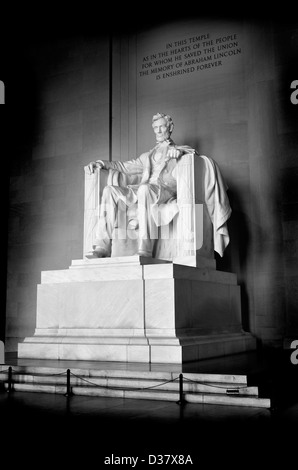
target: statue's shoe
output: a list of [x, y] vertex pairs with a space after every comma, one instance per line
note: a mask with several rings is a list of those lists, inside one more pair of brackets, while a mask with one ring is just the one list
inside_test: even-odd
[[152, 258], [152, 253], [148, 252], [147, 251], [139, 250], [137, 254], [140, 256], [144, 257], [148, 257]]
[[91, 251], [85, 255], [87, 257], [85, 258], [92, 259], [108, 257], [109, 256], [107, 252], [103, 248], [99, 247], [97, 247], [92, 251]]

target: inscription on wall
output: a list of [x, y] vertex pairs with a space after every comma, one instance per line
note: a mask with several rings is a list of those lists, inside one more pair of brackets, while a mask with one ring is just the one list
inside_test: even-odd
[[138, 73], [139, 77], [146, 77], [151, 76], [158, 80], [162, 80], [177, 76], [196, 73], [220, 67], [232, 57], [242, 53], [237, 34], [229, 34], [222, 36], [218, 36], [209, 33], [196, 36], [188, 37], [175, 41], [165, 43], [163, 49], [142, 57], [139, 66]]

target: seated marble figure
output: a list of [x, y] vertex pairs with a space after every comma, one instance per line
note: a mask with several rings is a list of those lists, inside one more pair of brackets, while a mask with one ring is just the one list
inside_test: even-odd
[[[87, 258], [110, 257], [112, 252], [112, 244], [115, 232], [120, 225], [121, 214], [128, 212], [132, 207], [136, 207], [137, 229], [136, 252], [139, 256], [148, 257], [157, 257], [155, 247], [163, 227], [170, 226], [182, 210], [177, 199], [177, 182], [181, 176], [179, 164], [188, 156], [202, 160], [204, 167], [203, 190], [204, 196], [193, 202], [203, 202], [205, 214], [201, 218], [201, 226], [205, 221], [205, 229], [204, 234], [212, 239], [212, 248], [222, 256], [225, 248], [229, 242], [229, 236], [227, 226], [227, 221], [231, 213], [231, 209], [226, 191], [226, 186], [216, 163], [212, 159], [198, 154], [196, 150], [186, 145], [176, 145], [171, 137], [174, 126], [172, 118], [168, 114], [158, 113], [152, 117], [152, 126], [156, 139], [156, 144], [152, 149], [129, 161], [113, 161], [99, 160], [89, 163], [84, 170], [90, 175], [99, 169], [113, 171], [128, 178], [129, 184], [109, 184], [104, 187], [101, 198], [96, 238], [91, 250], [86, 256]], [[185, 185], [191, 187], [193, 183], [188, 180]], [[206, 226], [210, 223], [213, 229], [209, 230]]]

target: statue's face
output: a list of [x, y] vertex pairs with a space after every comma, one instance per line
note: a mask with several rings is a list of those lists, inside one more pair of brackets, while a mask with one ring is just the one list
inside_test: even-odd
[[156, 141], [158, 142], [162, 142], [170, 138], [171, 132], [166, 120], [167, 119], [161, 118], [153, 122], [153, 130], [156, 136]]

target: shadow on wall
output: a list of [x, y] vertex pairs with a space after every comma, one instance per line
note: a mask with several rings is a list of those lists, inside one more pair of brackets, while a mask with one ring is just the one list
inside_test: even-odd
[[233, 213], [228, 222], [230, 237], [230, 242], [222, 259], [216, 253], [217, 269], [236, 273], [238, 284], [241, 288], [242, 325], [245, 331], [254, 332], [255, 325], [251, 325], [251, 319], [257, 315], [268, 326], [276, 329], [277, 334], [282, 331], [283, 325], [284, 296], [283, 275], [280, 264], [280, 258], [282, 238], [277, 226], [277, 214], [271, 214], [271, 226], [259, 215], [259, 205], [255, 195], [250, 194], [250, 213], [245, 212], [241, 203], [241, 195], [231, 184], [228, 193]]
[[[228, 185], [228, 195], [232, 211], [231, 217], [228, 221], [228, 226], [230, 237], [230, 242], [224, 253], [223, 258], [215, 252], [216, 266], [219, 271], [223, 271], [236, 273], [238, 284], [241, 289], [241, 300], [242, 324], [245, 331], [251, 331], [250, 316], [250, 302], [247, 284], [248, 267], [249, 257], [251, 253], [252, 245], [252, 239], [251, 225], [247, 214], [241, 202], [243, 198], [238, 189], [229, 180]], [[212, 135], [208, 136], [204, 136], [204, 142], [201, 142], [200, 139], [189, 139], [189, 145], [196, 149], [199, 153], [213, 158], [221, 166], [212, 153], [214, 143]]]
[[251, 247], [251, 234], [249, 226], [248, 218], [241, 205], [241, 197], [235, 188], [229, 185], [228, 194], [232, 211], [231, 217], [228, 221], [228, 226], [230, 237], [230, 243], [226, 249], [223, 257], [221, 257], [215, 252], [215, 257], [218, 271], [236, 272], [238, 283], [241, 289], [241, 305], [243, 329], [250, 332], [250, 319], [249, 312], [250, 308], [248, 291], [246, 282], [247, 276], [247, 270], [248, 258]]

